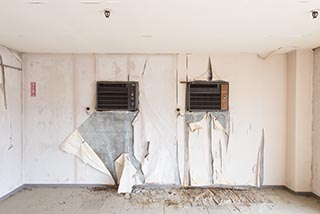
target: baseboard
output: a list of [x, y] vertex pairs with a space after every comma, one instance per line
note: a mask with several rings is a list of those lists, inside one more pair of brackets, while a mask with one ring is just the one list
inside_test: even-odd
[[287, 191], [292, 193], [292, 194], [300, 196], [313, 197], [317, 199], [320, 199], [320, 197], [314, 193], [312, 192], [299, 191], [295, 191], [286, 186], [284, 186], [284, 189], [287, 190]]
[[313, 192], [301, 191], [295, 191], [288, 187], [284, 185], [265, 185], [261, 187], [264, 189], [282, 189], [287, 191], [295, 195], [300, 196], [313, 197], [317, 199], [320, 199], [320, 197], [314, 193]]
[[24, 184], [22, 184], [22, 185], [16, 188], [10, 192], [1, 197], [0, 198], [0, 202], [5, 200], [6, 199], [10, 197], [16, 193], [22, 190], [23, 188], [24, 190]]
[[28, 184], [24, 184], [24, 188], [37, 188], [41, 187], [48, 188], [79, 188], [102, 187], [109, 186], [113, 186], [115, 185], [98, 184], [56, 184], [50, 183], [42, 184], [30, 183], [26, 183]]
[[287, 188], [283, 185], [264, 185], [260, 188], [265, 189], [284, 189]]

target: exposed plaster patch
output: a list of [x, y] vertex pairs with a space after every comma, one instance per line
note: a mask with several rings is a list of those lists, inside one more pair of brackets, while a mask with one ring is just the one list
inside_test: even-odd
[[115, 167], [114, 161], [118, 158], [124, 153], [128, 153], [133, 165], [136, 169], [141, 180], [144, 181], [144, 177], [143, 173], [141, 169], [141, 165], [134, 156], [133, 151], [133, 130], [132, 123], [136, 116], [137, 112], [95, 112], [79, 127], [79, 131], [84, 139], [93, 149], [101, 159], [107, 167], [116, 183], [119, 183]]

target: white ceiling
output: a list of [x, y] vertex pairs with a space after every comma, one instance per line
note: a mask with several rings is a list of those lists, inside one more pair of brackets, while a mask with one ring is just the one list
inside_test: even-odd
[[[266, 53], [281, 47], [283, 52], [298, 48], [314, 48], [320, 46], [320, 14], [318, 19], [312, 19], [310, 10], [320, 8], [320, 0], [6, 0], [0, 0], [0, 43], [17, 50], [24, 52], [53, 52], [84, 53], [88, 52], [105, 53], [166, 53], [189, 52], [237, 52]], [[110, 19], [105, 18], [103, 12], [105, 8], [110, 8], [112, 12]]]

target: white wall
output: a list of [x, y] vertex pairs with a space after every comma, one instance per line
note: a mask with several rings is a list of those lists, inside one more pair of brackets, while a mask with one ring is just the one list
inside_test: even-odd
[[[91, 105], [93, 101], [91, 96], [94, 89], [93, 81], [94, 79], [94, 58], [90, 55], [78, 55], [74, 57], [71, 55], [41, 55], [23, 54], [24, 76], [24, 156], [24, 183], [104, 183], [108, 182], [108, 178], [99, 172], [81, 163], [78, 159], [59, 150], [59, 144], [63, 142], [68, 135], [87, 117], [83, 115], [86, 105]], [[30, 82], [36, 82], [37, 86], [37, 92], [36, 97], [30, 97]]]
[[[22, 128], [21, 93], [22, 71], [6, 68], [6, 83], [8, 102], [8, 110], [3, 109], [2, 96], [0, 92], [0, 197], [24, 183], [110, 183], [110, 178], [85, 165], [76, 158], [60, 151], [58, 145], [77, 127], [88, 117], [84, 110], [88, 106], [95, 107], [95, 80], [126, 80], [127, 70], [131, 70], [133, 79], [139, 79], [138, 73], [143, 69], [144, 60], [151, 56], [137, 55], [99, 55], [85, 54], [79, 55], [63, 54], [23, 54], [24, 78], [23, 82], [24, 108], [24, 147], [22, 155]], [[215, 73], [225, 80], [230, 81], [230, 114], [236, 128], [246, 127], [263, 128], [265, 132], [265, 152], [264, 185], [285, 185], [296, 191], [310, 191], [311, 169], [311, 151], [313, 160], [312, 191], [319, 195], [319, 143], [317, 131], [319, 123], [318, 104], [318, 94], [320, 58], [319, 50], [315, 51], [314, 60], [313, 146], [311, 150], [311, 124], [312, 116], [311, 112], [313, 55], [310, 49], [283, 54], [275, 55], [264, 60], [250, 54], [234, 54], [210, 55]], [[155, 67], [167, 66], [175, 80], [175, 65], [179, 69], [176, 83], [178, 87], [177, 105], [184, 114], [185, 86], [178, 81], [184, 81], [187, 74], [190, 78], [202, 75], [207, 69], [209, 55], [201, 54], [193, 54], [188, 56], [188, 63], [186, 63], [186, 54], [180, 54], [176, 61], [159, 59]], [[0, 53], [3, 57], [5, 64], [20, 67], [21, 63], [5, 47], [0, 47]], [[246, 149], [246, 142], [240, 138], [236, 145], [238, 153], [232, 157], [241, 162], [241, 158], [253, 152]], [[184, 135], [181, 131], [182, 123], [178, 120], [179, 163], [183, 166], [183, 147]], [[30, 82], [37, 82], [37, 97], [30, 97]], [[161, 76], [154, 79], [149, 79], [151, 88]], [[24, 181], [22, 177], [22, 165], [24, 157]], [[176, 91], [171, 87], [171, 93], [175, 96]], [[148, 92], [152, 97], [152, 89]], [[153, 177], [153, 180], [162, 181]]]
[[[4, 196], [16, 188], [22, 185], [22, 126], [21, 95], [22, 75], [22, 71], [9, 68], [5, 68], [5, 77], [7, 100], [7, 109], [4, 108], [3, 93], [0, 88], [0, 197]], [[0, 45], [0, 54], [2, 55], [4, 64], [21, 68], [21, 64], [12, 53], [6, 48]], [[0, 71], [0, 84], [2, 84], [2, 76]], [[19, 55], [15, 51], [14, 54]]]
[[287, 125], [286, 134], [286, 172], [286, 184], [289, 188], [294, 189], [295, 183], [295, 118], [296, 110], [295, 111], [296, 96], [296, 52], [292, 52], [287, 54], [287, 88], [286, 93], [287, 91], [286, 97], [287, 107], [286, 116], [287, 120], [286, 125]]
[[[286, 55], [281, 54], [273, 56], [264, 61], [253, 54], [191, 54], [188, 58], [188, 69], [185, 62], [186, 56], [180, 56], [179, 71], [179, 80], [184, 81], [187, 74], [189, 81], [196, 77], [199, 79], [206, 79], [206, 75], [201, 75], [207, 71], [209, 55], [212, 62], [213, 72], [223, 80], [229, 81], [230, 87], [230, 93], [229, 98], [230, 108], [231, 130], [235, 133], [239, 133], [238, 137], [231, 139], [230, 144], [231, 154], [229, 158], [231, 166], [229, 178], [229, 182], [244, 185], [252, 184], [254, 182], [249, 180], [252, 173], [248, 168], [250, 164], [247, 164], [250, 157], [256, 161], [257, 149], [260, 144], [260, 138], [256, 141], [249, 141], [247, 137], [248, 130], [256, 130], [261, 132], [263, 128], [265, 133], [264, 172], [264, 185], [283, 185], [285, 181], [285, 113], [286, 63]], [[179, 107], [184, 113], [184, 101], [185, 93], [182, 86], [180, 86], [179, 103]]]
[[[88, 116], [84, 108], [88, 106], [94, 109], [95, 105], [95, 89], [96, 81], [103, 80], [127, 80], [129, 74], [133, 81], [140, 81], [140, 87], [143, 92], [139, 95], [148, 98], [146, 103], [141, 97], [140, 107], [153, 106], [142, 111], [144, 123], [145, 141], [150, 141], [150, 157], [162, 150], [163, 157], [157, 155], [158, 161], [152, 159], [158, 170], [145, 165], [145, 173], [149, 176], [146, 182], [162, 182], [174, 183], [173, 164], [165, 165], [170, 161], [176, 163], [171, 154], [175, 141], [175, 73], [176, 63], [174, 55], [156, 55], [152, 56], [136, 55], [110, 55], [106, 54], [92, 55], [67, 55], [23, 54], [23, 60], [25, 73], [24, 84], [24, 107], [25, 115], [24, 128], [25, 132], [24, 139], [24, 154], [25, 158], [24, 165], [24, 183], [112, 183], [109, 177], [85, 165], [75, 157], [60, 150], [59, 146], [72, 131], [80, 126]], [[30, 82], [37, 82], [37, 97], [30, 97]], [[141, 79], [144, 63], [148, 59], [147, 68]], [[174, 91], [167, 96], [163, 94], [164, 89]], [[162, 139], [171, 139], [168, 147], [162, 148], [168, 143]], [[165, 132], [168, 128], [172, 130], [173, 123], [173, 133]], [[161, 137], [158, 130], [164, 130]]]
[[[23, 59], [25, 76], [24, 81], [24, 112], [25, 116], [24, 129], [25, 183], [108, 183], [108, 178], [80, 162], [74, 157], [59, 150], [59, 144], [77, 127], [87, 118], [84, 108], [89, 105], [94, 108], [94, 100], [95, 80], [118, 80], [127, 80], [127, 74], [130, 69], [141, 74], [146, 56], [141, 55], [93, 55], [24, 54]], [[285, 181], [285, 152], [286, 84], [286, 55], [280, 54], [263, 60], [252, 54], [234, 54], [232, 55], [211, 55], [214, 70], [221, 78], [230, 82], [230, 111], [235, 129], [239, 129], [244, 134], [250, 128], [260, 130], [265, 129], [265, 158], [264, 165], [265, 185], [283, 185]], [[206, 72], [207, 68], [209, 55], [200, 55], [194, 54], [189, 56], [189, 66], [186, 70], [185, 54], [180, 54], [177, 60], [169, 60], [164, 56], [160, 56], [151, 69], [158, 72], [172, 72], [172, 78], [175, 82], [176, 70], [176, 64], [179, 71], [177, 83], [179, 89], [177, 98], [175, 87], [171, 88], [169, 94], [178, 101], [176, 106], [163, 102], [164, 107], [162, 113], [164, 118], [168, 117], [164, 112], [174, 112], [176, 107], [180, 107], [184, 112], [184, 85], [178, 82], [185, 79], [185, 75], [196, 76]], [[236, 152], [233, 157], [233, 161], [241, 163], [245, 156], [256, 156], [256, 151], [251, 151], [245, 138], [240, 138], [233, 144]], [[148, 78], [149, 85], [146, 89], [149, 97], [161, 91], [161, 87], [166, 88], [166, 86], [157, 87], [153, 93], [152, 85], [157, 86], [162, 77], [160, 73], [154, 78]], [[181, 121], [178, 121], [179, 164], [183, 164], [181, 157], [184, 136], [181, 132], [182, 126]], [[157, 173], [150, 171], [150, 182], [173, 181], [169, 179], [156, 177]], [[32, 81], [37, 82], [37, 97], [30, 97], [30, 85]], [[170, 143], [167, 149], [158, 153], [165, 152], [174, 153], [174, 143]], [[167, 165], [157, 161], [159, 165], [158, 170]], [[235, 169], [234, 176], [238, 170], [248, 170], [245, 168]], [[254, 147], [260, 145], [259, 140]], [[165, 106], [171, 106], [167, 111]], [[170, 164], [168, 169], [174, 168]]]
[[311, 191], [311, 180], [312, 134], [312, 92], [313, 70], [313, 54], [312, 50], [298, 50], [288, 54], [287, 96], [287, 161], [286, 159], [287, 167], [287, 186], [295, 191], [302, 192], [307, 192]]
[[312, 155], [313, 159], [312, 166], [312, 173], [313, 171], [312, 180], [312, 191], [315, 193], [319, 196], [320, 196], [320, 50], [319, 48], [314, 51], [314, 71], [313, 88], [314, 86], [313, 95], [313, 124]]

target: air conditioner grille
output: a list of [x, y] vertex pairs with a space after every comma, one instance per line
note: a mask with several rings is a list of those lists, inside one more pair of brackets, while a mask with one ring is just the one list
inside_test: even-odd
[[199, 81], [196, 81], [187, 83], [187, 111], [205, 111], [224, 110], [228, 110], [228, 83], [223, 81], [215, 81], [211, 82]]
[[97, 84], [97, 105], [96, 109], [99, 111], [118, 110], [124, 110], [133, 111], [137, 110], [138, 106], [138, 82], [114, 82], [98, 81]]

